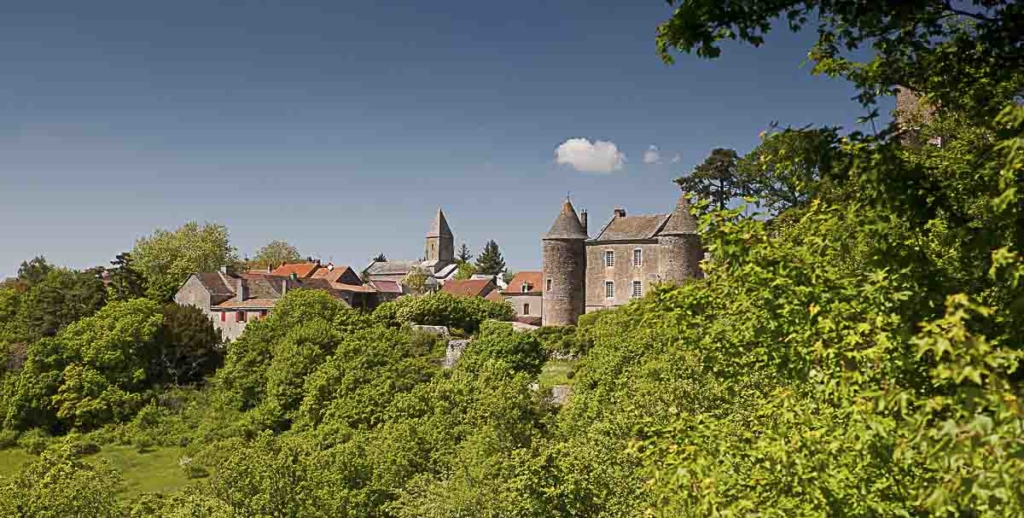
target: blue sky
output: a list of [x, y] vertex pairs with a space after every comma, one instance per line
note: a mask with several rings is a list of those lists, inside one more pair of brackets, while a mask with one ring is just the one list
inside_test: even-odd
[[[567, 190], [577, 207], [589, 210], [592, 228], [602, 224], [617, 205], [633, 213], [667, 212], [679, 194], [672, 181], [719, 146], [748, 151], [768, 123], [853, 125], [862, 112], [846, 83], [813, 76], [801, 65], [813, 34], [772, 33], [763, 49], [728, 45], [723, 58], [710, 62], [682, 55], [674, 66], [663, 65], [654, 51], [654, 30], [672, 12], [663, 1], [584, 0], [497, 2], [465, 1], [317, 2], [180, 0], [173, 2], [35, 0], [0, 4], [0, 277], [14, 275], [20, 261], [42, 253], [53, 262], [77, 268], [103, 264], [157, 227], [171, 228], [190, 220], [224, 223], [243, 256], [273, 239], [286, 239], [306, 254], [360, 266], [380, 251], [392, 258], [419, 258], [431, 215], [442, 205], [459, 242], [478, 252], [487, 239], [497, 240], [511, 269], [540, 268], [540, 238], [556, 215]], [[615, 143], [614, 153], [573, 159], [592, 169], [610, 159], [619, 169], [590, 173], [556, 161], [555, 149], [572, 137]], [[645, 164], [644, 152], [657, 145], [661, 160]]]

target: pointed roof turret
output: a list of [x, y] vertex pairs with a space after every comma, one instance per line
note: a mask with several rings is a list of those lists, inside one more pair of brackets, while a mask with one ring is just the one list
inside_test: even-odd
[[569, 199], [566, 198], [561, 211], [544, 239], [581, 239], [586, 240], [588, 236], [580, 221], [576, 212]]
[[454, 237], [451, 230], [440, 207], [439, 207], [436, 215], [426, 236], [427, 238], [436, 237]]
[[685, 193], [680, 197], [674, 210], [669, 216], [668, 220], [659, 234], [663, 235], [696, 234], [698, 225], [696, 219], [691, 213], [691, 206]]

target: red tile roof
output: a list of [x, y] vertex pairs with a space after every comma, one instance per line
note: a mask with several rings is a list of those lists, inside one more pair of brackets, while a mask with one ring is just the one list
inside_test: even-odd
[[494, 302], [504, 302], [504, 298], [501, 294], [498, 289], [492, 289], [484, 298], [487, 300]]
[[218, 305], [215, 307], [226, 309], [264, 309], [273, 308], [278, 299], [254, 298], [239, 302], [233, 298]]
[[472, 279], [468, 280], [454, 280], [446, 282], [442, 287], [442, 291], [457, 296], [485, 296], [495, 289], [494, 283], [489, 279]]
[[340, 291], [344, 291], [358, 293], [374, 293], [378, 291], [371, 286], [365, 285], [357, 285], [334, 282], [331, 282], [331, 287], [336, 290]]
[[[543, 288], [542, 277], [542, 271], [519, 271], [513, 278], [505, 291], [506, 294], [527, 293], [531, 293], [542, 292]], [[527, 288], [524, 292], [522, 285], [527, 284]]]
[[403, 292], [401, 285], [397, 281], [383, 280], [374, 280], [370, 283], [375, 287], [378, 292], [387, 293], [393, 293], [402, 294]]
[[284, 264], [273, 270], [272, 275], [279, 276], [290, 276], [293, 272], [300, 278], [307, 278], [313, 275], [313, 273], [320, 267], [319, 263], [302, 263]]

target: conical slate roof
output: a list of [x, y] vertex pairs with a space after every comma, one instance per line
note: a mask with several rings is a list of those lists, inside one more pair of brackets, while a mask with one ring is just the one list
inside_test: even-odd
[[441, 209], [439, 208], [426, 237], [454, 237]]
[[660, 233], [662, 235], [697, 234], [697, 223], [696, 219], [690, 212], [691, 206], [685, 194], [680, 197], [675, 208]]
[[566, 199], [561, 211], [544, 239], [587, 239], [588, 236], [581, 223], [574, 208], [569, 199]]

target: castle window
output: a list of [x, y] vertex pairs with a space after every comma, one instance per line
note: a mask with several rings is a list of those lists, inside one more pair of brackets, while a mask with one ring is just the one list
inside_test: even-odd
[[523, 306], [523, 314], [525, 315], [529, 315], [530, 313], [530, 304], [526, 303]]
[[643, 253], [642, 255], [643, 250], [640, 248], [635, 248], [633, 251], [633, 266], [642, 266], [643, 262]]
[[551, 279], [547, 279], [546, 282], [546, 291], [550, 291], [552, 288], [552, 281]]
[[643, 295], [642, 281], [632, 281], [632, 298], [641, 298]]
[[615, 293], [614, 288], [614, 281], [605, 281], [605, 294], [606, 298], [614, 298]]
[[613, 267], [615, 262], [614, 251], [610, 250], [604, 252], [604, 259], [605, 267]]
[[244, 311], [237, 311], [236, 314], [236, 322], [245, 322], [246, 320], [246, 315]]

